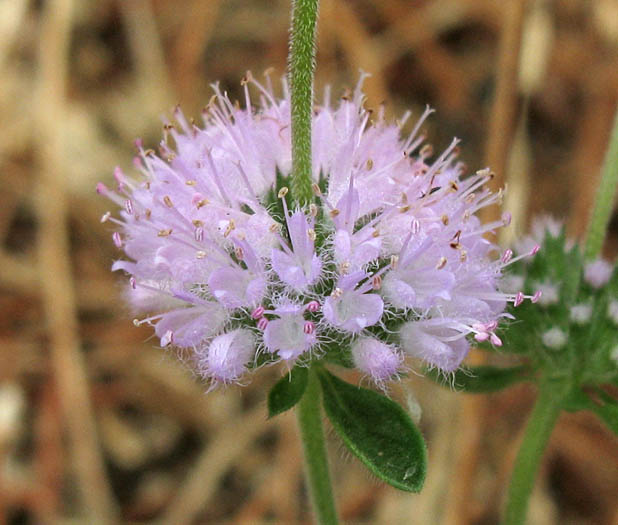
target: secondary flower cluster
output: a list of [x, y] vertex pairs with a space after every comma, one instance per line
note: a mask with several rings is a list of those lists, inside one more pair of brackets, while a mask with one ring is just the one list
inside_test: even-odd
[[502, 281], [504, 286], [527, 290], [541, 290], [542, 294], [536, 308], [522, 307], [518, 312], [518, 318], [524, 322], [515, 324], [509, 328], [509, 350], [527, 355], [536, 369], [545, 369], [558, 376], [573, 375], [579, 384], [588, 386], [614, 382], [618, 379], [618, 273], [617, 266], [601, 258], [584, 262], [578, 245], [566, 238], [563, 224], [550, 218], [541, 218], [533, 223], [532, 234], [520, 240], [515, 247], [516, 251], [525, 253], [538, 243], [542, 245], [541, 253], [532, 261], [523, 261], [517, 264], [507, 278]]
[[[283, 80], [283, 99], [275, 98], [268, 76], [265, 87], [249, 75], [244, 79], [245, 109], [241, 109], [214, 85], [215, 94], [203, 114], [204, 128], [188, 122], [178, 109], [175, 113], [176, 125], [166, 124], [158, 154], [137, 144], [139, 155], [134, 162], [141, 175], [136, 181], [115, 169], [116, 188], [112, 190], [100, 183], [96, 190], [121, 206], [120, 219], [105, 213], [103, 220], [119, 225], [112, 239], [130, 260], [117, 260], [112, 268], [129, 273], [128, 299], [136, 311], [155, 314], [134, 322], [153, 324], [162, 345], [189, 349], [201, 374], [215, 383], [238, 382], [245, 371], [264, 362], [327, 358], [333, 353], [346, 354], [357, 367], [379, 383], [397, 375], [406, 353], [447, 372], [457, 368], [468, 352], [470, 338], [502, 345], [495, 332], [508, 300], [518, 305], [526, 298], [537, 300], [540, 294], [526, 296], [520, 291], [499, 292], [502, 269], [516, 259], [509, 250], [500, 255], [483, 235], [509, 223], [509, 216], [483, 226], [474, 213], [501, 199], [483, 187], [492, 176], [487, 169], [466, 177], [463, 164], [456, 161], [457, 139], [432, 161], [432, 149], [418, 132], [431, 110], [426, 110], [407, 137], [400, 137], [407, 113], [398, 125], [387, 124], [381, 112], [376, 115], [362, 108], [361, 79], [354, 93], [332, 106], [328, 89], [313, 118], [313, 156], [314, 202], [304, 209], [294, 205], [287, 188], [291, 165], [289, 92]], [[254, 107], [249, 92], [250, 84], [259, 94], [259, 107]], [[532, 246], [523, 256], [534, 254], [539, 246]]]

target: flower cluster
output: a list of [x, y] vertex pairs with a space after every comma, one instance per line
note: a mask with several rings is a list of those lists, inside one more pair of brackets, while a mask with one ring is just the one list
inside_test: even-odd
[[[519, 305], [526, 297], [537, 301], [539, 294], [524, 295], [521, 290], [501, 291], [502, 269], [516, 260], [510, 250], [501, 254], [483, 235], [509, 223], [509, 216], [482, 226], [475, 212], [501, 199], [483, 186], [493, 175], [486, 169], [466, 177], [464, 165], [457, 161], [457, 139], [432, 161], [432, 150], [419, 130], [432, 110], [426, 109], [407, 138], [400, 135], [408, 114], [395, 126], [362, 107], [361, 79], [355, 91], [332, 106], [328, 89], [313, 118], [313, 203], [302, 209], [293, 203], [287, 188], [291, 167], [289, 91], [283, 80], [283, 99], [276, 99], [269, 78], [264, 86], [249, 75], [244, 79], [245, 109], [241, 109], [214, 85], [215, 94], [203, 114], [204, 128], [197, 127], [176, 110], [174, 124], [166, 124], [158, 155], [139, 144], [135, 165], [142, 175], [136, 180], [115, 169], [116, 188], [112, 190], [100, 183], [96, 189], [121, 207], [119, 219], [105, 213], [103, 220], [117, 224], [112, 240], [130, 259], [114, 262], [113, 269], [129, 273], [128, 299], [136, 311], [153, 314], [134, 322], [153, 324], [162, 345], [189, 349], [201, 374], [215, 383], [237, 382], [246, 370], [265, 362], [328, 358], [334, 353], [347, 355], [350, 362], [379, 383], [397, 375], [406, 353], [448, 373], [457, 368], [468, 352], [471, 338], [502, 345], [496, 331], [507, 301]], [[249, 87], [259, 94], [259, 107], [254, 107]], [[522, 256], [533, 254], [539, 249], [533, 244]]]

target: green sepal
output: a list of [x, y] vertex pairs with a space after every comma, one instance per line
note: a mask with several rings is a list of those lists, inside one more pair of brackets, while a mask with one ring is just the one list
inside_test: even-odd
[[308, 367], [296, 365], [289, 373], [280, 378], [270, 391], [268, 395], [268, 417], [271, 418], [290, 409], [300, 401], [305, 391], [308, 380]]
[[399, 489], [412, 492], [420, 492], [424, 482], [427, 468], [427, 455], [425, 442], [420, 432], [404, 409], [392, 400], [374, 391], [354, 386], [322, 369], [318, 371], [323, 393], [323, 401], [326, 413], [333, 426], [348, 448], [377, 476], [389, 484]]
[[446, 375], [437, 369], [425, 370], [425, 376], [430, 379], [443, 386], [453, 387], [468, 393], [486, 393], [499, 391], [518, 382], [530, 380], [532, 379], [531, 371], [527, 366], [523, 365], [505, 368], [501, 368], [487, 365], [479, 366], [464, 366], [460, 368], [451, 375]]

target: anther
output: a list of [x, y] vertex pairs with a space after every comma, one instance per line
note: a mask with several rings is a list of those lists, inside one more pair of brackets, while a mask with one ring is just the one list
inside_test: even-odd
[[537, 303], [541, 297], [542, 296], [542, 292], [543, 291], [539, 290], [535, 292], [531, 299], [532, 304], [533, 303]]
[[318, 208], [316, 204], [315, 203], [311, 203], [309, 206], [310, 215], [313, 217], [316, 217], [318, 213]]
[[257, 307], [252, 311], [251, 316], [254, 319], [259, 319], [263, 316], [265, 308], [261, 305]]
[[266, 317], [262, 317], [258, 320], [257, 325], [258, 329], [264, 331], [268, 325], [269, 322], [267, 318]]
[[269, 230], [271, 233], [275, 233], [281, 230], [281, 225], [275, 222], [269, 226]]
[[312, 334], [314, 332], [315, 328], [315, 327], [314, 323], [310, 321], [306, 321], [304, 324], [303, 328], [303, 332], [308, 335]]
[[342, 263], [341, 264], [339, 268], [341, 274], [345, 275], [349, 272], [351, 265], [349, 261], [346, 261]]
[[194, 234], [195, 240], [198, 242], [202, 242], [204, 238], [204, 232], [203, 228], [199, 227], [195, 230]]
[[366, 169], [369, 171], [373, 168], [374, 164], [373, 160], [370, 158], [369, 158], [366, 163]]
[[372, 286], [373, 290], [380, 290], [380, 289], [382, 285], [382, 277], [378, 275], [376, 276], [374, 276], [372, 280]]
[[204, 259], [206, 256], [207, 255], [206, 252], [200, 250], [196, 252], [196, 258], [199, 259]]
[[514, 307], [518, 307], [519, 306], [523, 303], [524, 299], [524, 295], [521, 291], [517, 293], [514, 302]]
[[234, 250], [235, 258], [236, 256], [237, 260], [242, 261], [244, 257], [244, 252], [242, 248], [243, 247], [237, 246]]
[[306, 304], [306, 310], [313, 313], [319, 311], [320, 307], [320, 303], [315, 300], [313, 300]]
[[446, 227], [449, 223], [449, 217], [445, 214], [441, 216], [441, 221]]
[[126, 211], [129, 215], [133, 215], [134, 209], [132, 201], [129, 199], [127, 199], [124, 204], [125, 209]]
[[319, 197], [323, 196], [322, 195], [321, 189], [317, 183], [313, 183], [312, 186], [312, 190], [315, 195]]
[[121, 248], [122, 246], [122, 239], [119, 233], [118, 232], [114, 232], [112, 235], [112, 238], [114, 243], [117, 248]]
[[509, 262], [511, 259], [513, 255], [513, 253], [511, 249], [506, 249], [501, 258], [501, 262], [505, 264]]
[[230, 234], [236, 227], [235, 222], [233, 219], [229, 219], [228, 224], [223, 235], [226, 239]]
[[414, 219], [411, 224], [411, 231], [413, 235], [417, 235], [420, 231], [421, 227], [420, 222], [418, 219]]
[[331, 294], [332, 297], [336, 299], [342, 296], [343, 292], [343, 290], [342, 289], [337, 287], [338, 288], [335, 288]]
[[313, 242], [316, 240], [316, 235], [315, 230], [311, 229], [307, 229], [307, 234], [310, 240]]
[[336, 208], [333, 208], [329, 213], [332, 218], [334, 218], [338, 216], [340, 214], [340, 210]]
[[396, 255], [391, 255], [390, 260], [390, 266], [392, 269], [396, 269], [399, 261], [399, 257]]
[[132, 289], [136, 289], [137, 285], [136, 284], [136, 279], [133, 277], [132, 276], [129, 280], [129, 283]]
[[204, 226], [204, 222], [198, 219], [194, 219], [196, 220], [192, 220], [192, 224], [197, 227], [202, 227]]
[[536, 244], [532, 249], [529, 254], [530, 256], [534, 256], [535, 255], [539, 252], [540, 248], [540, 245]]
[[282, 187], [278, 192], [278, 198], [281, 199], [285, 197], [288, 194], [289, 190], [287, 187]]
[[169, 236], [172, 232], [173, 231], [170, 227], [169, 229], [165, 229], [159, 230], [157, 235], [160, 237], [165, 237]]
[[109, 212], [104, 213], [101, 218], [100, 221], [102, 223], [104, 223], [108, 221], [111, 216], [111, 212], [107, 211]]
[[512, 217], [511, 213], [507, 212], [505, 212], [502, 216], [502, 221], [504, 226], [506, 227], [510, 225], [512, 220]]
[[467, 251], [465, 250], [461, 250], [460, 255], [460, 260], [461, 262], [465, 262], [467, 259]]
[[198, 183], [194, 180], [188, 180], [184, 183], [188, 186], [194, 186]]
[[435, 268], [439, 270], [445, 267], [447, 263], [447, 258], [443, 256], [439, 259], [439, 260]]

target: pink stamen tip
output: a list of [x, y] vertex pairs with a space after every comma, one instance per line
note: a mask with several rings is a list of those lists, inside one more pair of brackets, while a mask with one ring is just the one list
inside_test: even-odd
[[484, 332], [480, 332], [474, 335], [475, 340], [479, 342], [483, 342], [487, 340], [490, 337], [488, 333]]
[[502, 216], [502, 220], [503, 224], [505, 227], [510, 225], [512, 220], [512, 216], [511, 213], [507, 212], [505, 212]]
[[168, 332], [167, 330], [163, 336], [162, 336], [160, 341], [161, 347], [164, 347], [172, 343], [173, 343], [174, 335], [172, 331], [168, 329]]
[[130, 285], [132, 289], [136, 289], [136, 279], [133, 277], [132, 276], [129, 280]]
[[490, 339], [490, 341], [493, 345], [498, 346], [502, 346], [502, 341], [497, 335], [493, 334], [491, 334]]
[[314, 301], [310, 301], [306, 306], [306, 310], [313, 313], [319, 311], [320, 307], [320, 303], [318, 301], [312, 300]]
[[114, 232], [112, 236], [113, 241], [115, 245], [117, 248], [121, 248], [122, 246], [122, 239], [119, 233], [118, 232]]
[[501, 262], [505, 264], [509, 262], [511, 259], [513, 255], [513, 254], [512, 250], [508, 249], [506, 249], [501, 258]]
[[133, 164], [136, 169], [140, 170], [144, 167], [143, 166], [141, 158], [137, 157], [134, 157], [133, 160]]
[[252, 311], [251, 316], [254, 319], [258, 319], [262, 318], [263, 315], [265, 310], [263, 306], [258, 306]]
[[517, 307], [523, 303], [524, 299], [524, 295], [522, 292], [518, 292], [516, 295], [514, 302], [514, 307]]
[[105, 184], [101, 182], [98, 182], [96, 186], [96, 192], [99, 194], [103, 195], [107, 193], [109, 191]]
[[315, 327], [314, 323], [310, 321], [307, 321], [304, 323], [303, 332], [308, 335], [313, 333], [315, 329]]
[[533, 303], [537, 303], [541, 297], [542, 296], [542, 292], [543, 291], [539, 290], [535, 292], [531, 299], [532, 304]]
[[540, 245], [536, 244], [532, 249], [529, 254], [530, 256], [534, 256], [535, 255], [539, 252], [540, 248]]
[[140, 138], [136, 138], [134, 142], [135, 147], [139, 150], [143, 148], [143, 140]]
[[132, 201], [129, 199], [128, 198], [125, 202], [125, 208], [126, 212], [130, 215], [133, 215], [134, 210]]
[[264, 331], [268, 325], [269, 322], [267, 318], [263, 317], [261, 317], [258, 321], [257, 326], [260, 330]]

